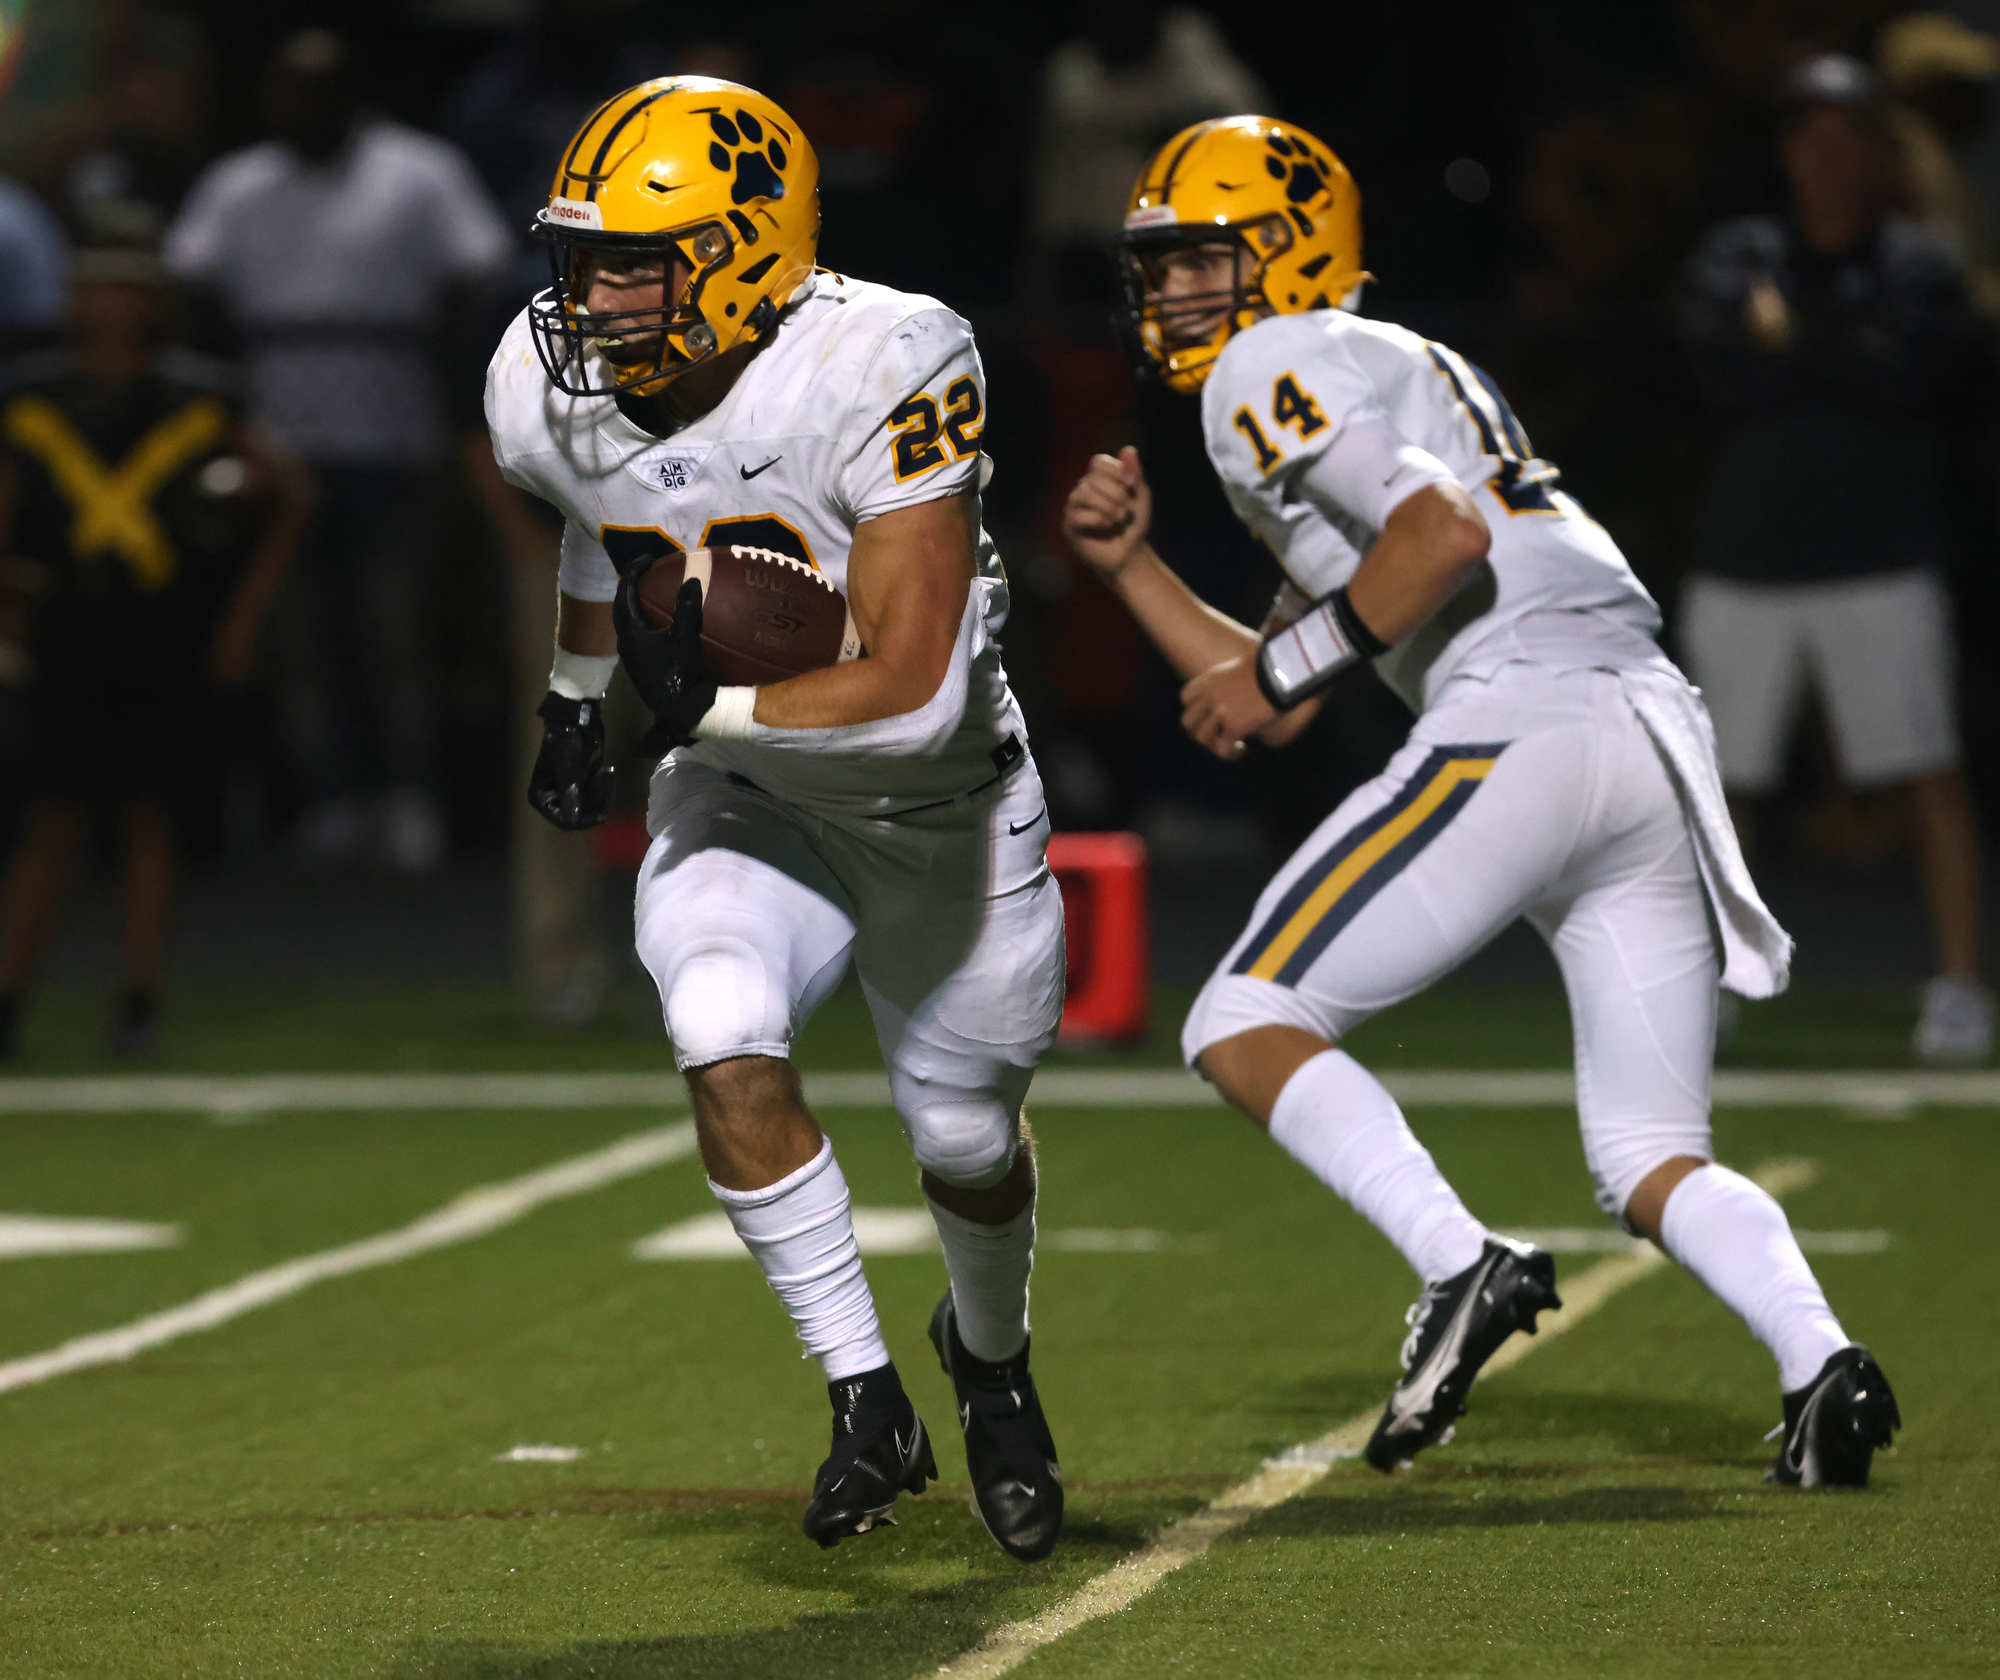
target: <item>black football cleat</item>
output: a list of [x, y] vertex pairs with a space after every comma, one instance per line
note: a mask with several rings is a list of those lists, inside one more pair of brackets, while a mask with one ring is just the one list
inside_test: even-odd
[[893, 1364], [828, 1384], [834, 1415], [831, 1451], [816, 1476], [813, 1495], [803, 1519], [804, 1532], [824, 1549], [834, 1546], [839, 1540], [895, 1524], [894, 1507], [899, 1491], [920, 1494], [939, 1474], [925, 1428], [905, 1393]]
[[973, 1357], [958, 1336], [953, 1299], [948, 1291], [931, 1318], [929, 1336], [954, 1387], [977, 1511], [992, 1537], [1011, 1557], [1033, 1562], [1049, 1555], [1060, 1536], [1065, 1504], [1058, 1457], [1030, 1371], [1028, 1345], [1008, 1361], [993, 1363]]
[[1364, 1452], [1367, 1463], [1386, 1474], [1413, 1459], [1418, 1451], [1450, 1438], [1455, 1418], [1464, 1414], [1468, 1392], [1481, 1367], [1516, 1329], [1536, 1334], [1536, 1313], [1562, 1306], [1555, 1289], [1553, 1258], [1547, 1251], [1507, 1238], [1489, 1235], [1480, 1259], [1460, 1274], [1426, 1287], [1407, 1315], [1412, 1327], [1400, 1353], [1406, 1375], [1398, 1382]]
[[1902, 1422], [1895, 1398], [1879, 1366], [1865, 1347], [1854, 1344], [1831, 1355], [1812, 1382], [1783, 1396], [1782, 1450], [1765, 1477], [1767, 1481], [1790, 1486], [1867, 1486], [1873, 1452], [1888, 1447]]

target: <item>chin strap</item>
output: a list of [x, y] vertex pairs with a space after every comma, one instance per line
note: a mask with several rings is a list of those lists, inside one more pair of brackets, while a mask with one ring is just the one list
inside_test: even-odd
[[1267, 700], [1280, 712], [1288, 711], [1325, 689], [1339, 673], [1364, 658], [1377, 658], [1390, 649], [1358, 616], [1344, 587], [1333, 591], [1297, 622], [1273, 634], [1260, 647], [1256, 663], [1257, 684]]

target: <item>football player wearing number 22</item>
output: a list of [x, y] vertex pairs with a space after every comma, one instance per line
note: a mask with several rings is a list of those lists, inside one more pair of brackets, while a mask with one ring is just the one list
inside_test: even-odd
[[1119, 245], [1140, 366], [1200, 400], [1207, 451], [1236, 513], [1276, 556], [1288, 578], [1259, 633], [1207, 608], [1147, 544], [1150, 498], [1136, 451], [1096, 458], [1067, 501], [1066, 532], [1183, 676], [1186, 729], [1223, 758], [1294, 738], [1342, 671], [1366, 659], [1418, 715], [1408, 741], [1379, 776], [1346, 799], [1277, 874], [1193, 1007], [1182, 1034], [1188, 1062], [1394, 1243], [1422, 1280], [1397, 1382], [1365, 1455], [1385, 1472], [1448, 1437], [1479, 1368], [1511, 1333], [1557, 1303], [1551, 1256], [1488, 1230], [1438, 1171], [1385, 1088], [1337, 1045], [1353, 1027], [1446, 974], [1519, 916], [1554, 950], [1571, 1002], [1584, 1152], [1604, 1211], [1662, 1246], [1742, 1317], [1779, 1364], [1784, 1440], [1770, 1479], [1793, 1484], [1859, 1483], [1901, 1419], [1878, 1365], [1840, 1326], [1772, 1196], [1712, 1159], [1709, 1106], [1718, 984], [1755, 998], [1783, 989], [1792, 946], [1751, 885], [1727, 818], [1706, 710], [1658, 646], [1659, 612], [1615, 545], [1537, 457], [1496, 385], [1453, 349], [1356, 313], [1363, 282], [1359, 193], [1324, 144], [1289, 124], [1245, 116], [1196, 125], [1170, 140], [1137, 182]]
[[[602, 821], [606, 781], [599, 704], [620, 657], [672, 749], [654, 773], [635, 912], [637, 950], [658, 986], [712, 1189], [824, 1371], [833, 1408], [832, 1442], [805, 1515], [806, 1532], [825, 1546], [891, 1521], [898, 1492], [918, 1493], [937, 1474], [930, 1442], [887, 1352], [853, 1232], [847, 1185], [788, 1059], [795, 1034], [853, 962], [861, 980], [951, 1278], [929, 1328], [957, 1401], [977, 1507], [997, 1542], [1016, 1558], [1045, 1556], [1062, 1527], [1061, 1471], [1027, 1362], [1036, 1169], [1022, 1101], [1060, 1018], [1063, 971], [1061, 899], [1046, 866], [1046, 804], [997, 647], [1009, 600], [999, 559], [980, 522], [984, 373], [966, 323], [939, 303], [816, 269], [818, 162], [796, 123], [762, 94], [729, 82], [681, 76], [628, 89], [593, 114], [562, 158], [542, 223], [556, 276], [505, 335], [489, 369], [487, 416], [503, 474], [565, 514], [556, 652], [530, 801], [562, 827]], [[655, 629], [636, 601], [646, 567], [676, 552], [736, 545], [779, 551], [818, 571], [847, 598], [864, 656], [761, 687], [717, 687], [699, 649], [700, 582], [683, 583], [669, 629]]]

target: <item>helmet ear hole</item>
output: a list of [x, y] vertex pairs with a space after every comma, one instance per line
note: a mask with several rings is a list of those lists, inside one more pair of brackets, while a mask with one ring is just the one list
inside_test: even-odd
[[1267, 256], [1289, 249], [1293, 242], [1292, 228], [1283, 215], [1274, 214], [1263, 218], [1249, 231], [1255, 249], [1259, 254]]

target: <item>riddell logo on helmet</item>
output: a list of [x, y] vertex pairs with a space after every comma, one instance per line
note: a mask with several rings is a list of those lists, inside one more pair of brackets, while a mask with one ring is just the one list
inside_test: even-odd
[[549, 220], [603, 231], [602, 208], [597, 203], [557, 197], [550, 200], [546, 213]]
[[1130, 212], [1125, 219], [1124, 225], [1128, 230], [1152, 226], [1178, 224], [1179, 218], [1177, 210], [1172, 205], [1156, 205], [1141, 208]]

